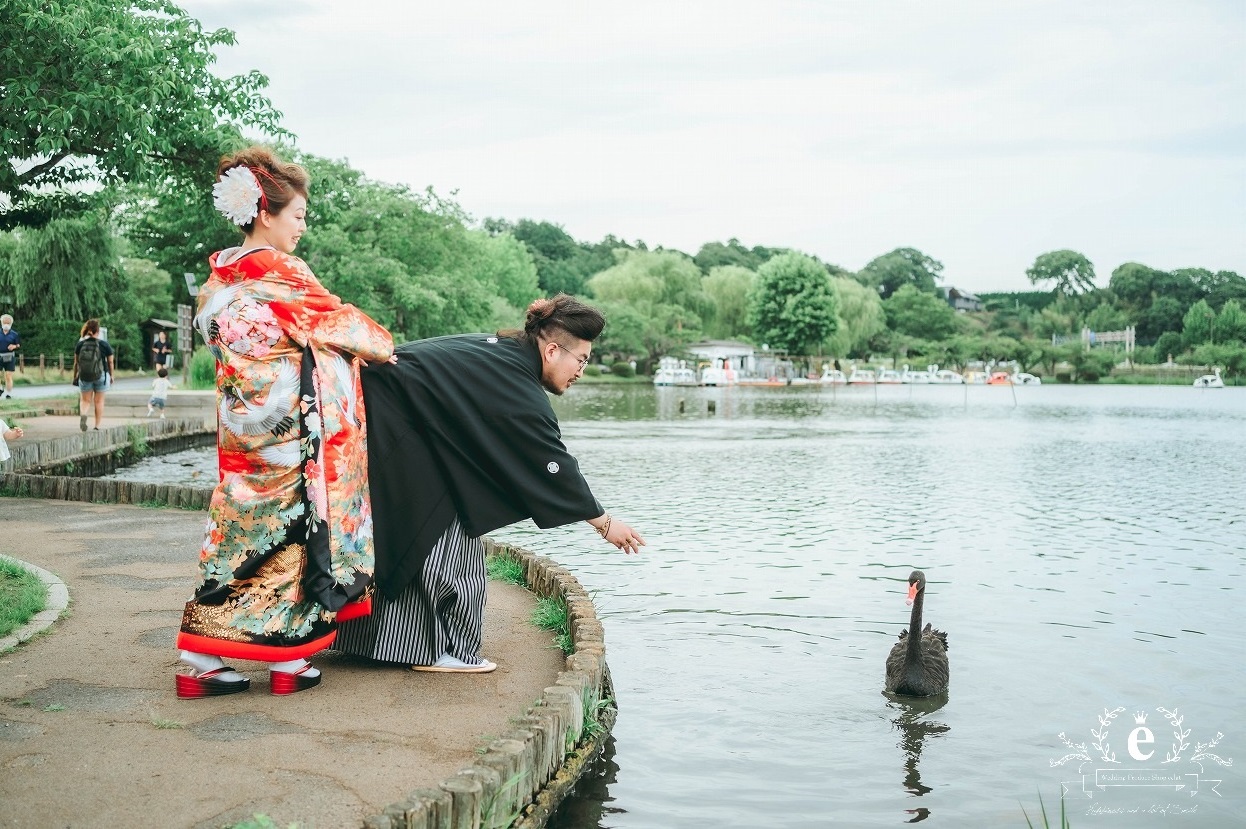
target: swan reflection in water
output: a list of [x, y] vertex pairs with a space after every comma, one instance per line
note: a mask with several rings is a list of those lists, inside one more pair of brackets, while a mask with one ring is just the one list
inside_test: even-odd
[[[921, 782], [919, 762], [924, 742], [928, 737], [939, 736], [949, 731], [951, 727], [928, 717], [943, 707], [948, 699], [946, 692], [937, 696], [925, 697], [910, 697], [884, 693], [889, 700], [887, 707], [898, 714], [891, 721], [901, 735], [898, 745], [904, 752], [904, 774], [903, 787], [911, 796], [921, 797], [933, 790]], [[930, 814], [929, 808], [919, 807], [905, 810], [913, 817], [907, 823], [915, 823], [926, 819]]]

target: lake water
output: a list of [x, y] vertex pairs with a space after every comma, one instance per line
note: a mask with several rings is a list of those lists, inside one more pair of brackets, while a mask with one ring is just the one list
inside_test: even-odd
[[[1246, 389], [1106, 386], [657, 389], [583, 385], [556, 401], [565, 438], [605, 506], [644, 532], [650, 544], [640, 557], [623, 556], [582, 525], [543, 532], [523, 524], [496, 535], [558, 559], [596, 595], [620, 709], [611, 751], [552, 824], [559, 827], [873, 827], [915, 822], [941, 827], [1025, 826], [1022, 807], [1036, 820], [1040, 799], [1058, 814], [1061, 788], [1073, 827], [1236, 826], [1246, 824], [1246, 656], [1240, 607], [1246, 586]], [[882, 695], [884, 659], [908, 619], [904, 580], [915, 567], [927, 573], [926, 619], [948, 633], [952, 687], [943, 698], [919, 702]], [[1051, 765], [1079, 752], [1089, 759]]]

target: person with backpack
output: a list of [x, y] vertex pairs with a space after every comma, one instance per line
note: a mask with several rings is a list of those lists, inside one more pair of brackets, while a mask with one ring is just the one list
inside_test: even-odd
[[88, 412], [94, 411], [94, 429], [98, 431], [103, 416], [105, 392], [114, 370], [114, 351], [107, 341], [99, 338], [100, 326], [98, 319], [88, 319], [83, 326], [80, 339], [75, 348], [73, 369], [74, 383], [80, 389], [80, 431], [86, 431]]

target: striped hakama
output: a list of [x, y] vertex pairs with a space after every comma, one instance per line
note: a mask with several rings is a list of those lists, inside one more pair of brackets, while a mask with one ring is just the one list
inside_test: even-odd
[[418, 574], [396, 599], [390, 599], [378, 590], [373, 597], [371, 615], [339, 624], [334, 649], [346, 653], [382, 661], [415, 665], [432, 665], [443, 653], [472, 664], [476, 662], [480, 649], [487, 581], [482, 540], [466, 536], [457, 517], [425, 558]]

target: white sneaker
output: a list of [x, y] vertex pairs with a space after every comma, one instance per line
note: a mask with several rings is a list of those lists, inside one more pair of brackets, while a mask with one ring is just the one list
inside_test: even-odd
[[447, 654], [442, 654], [433, 665], [412, 665], [411, 669], [415, 671], [430, 672], [486, 673], [491, 672], [496, 669], [497, 665], [489, 660], [477, 657], [475, 662], [467, 662]]

